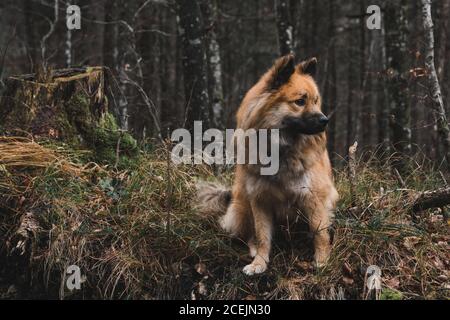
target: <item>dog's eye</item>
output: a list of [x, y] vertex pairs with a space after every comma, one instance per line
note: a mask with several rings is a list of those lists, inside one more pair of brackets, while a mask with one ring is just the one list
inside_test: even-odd
[[302, 98], [295, 101], [296, 106], [297, 105], [302, 107], [306, 105], [306, 99]]

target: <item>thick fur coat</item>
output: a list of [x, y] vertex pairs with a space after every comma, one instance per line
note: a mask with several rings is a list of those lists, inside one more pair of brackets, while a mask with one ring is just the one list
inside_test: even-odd
[[331, 243], [328, 231], [338, 197], [333, 181], [331, 167], [326, 147], [325, 127], [328, 120], [321, 112], [321, 98], [314, 77], [316, 62], [315, 58], [296, 64], [292, 54], [278, 59], [275, 63], [247, 93], [237, 113], [237, 127], [243, 129], [280, 129], [279, 141], [280, 161], [278, 173], [272, 176], [260, 176], [259, 165], [242, 164], [236, 166], [234, 185], [231, 191], [211, 185], [203, 184], [199, 189], [199, 202], [203, 211], [214, 212], [220, 215], [220, 226], [232, 235], [245, 240], [248, 244], [253, 261], [243, 268], [243, 272], [249, 275], [265, 272], [268, 265], [274, 224], [278, 221], [285, 222], [296, 217], [296, 213], [300, 211], [307, 217], [310, 228], [314, 235], [315, 262], [319, 267], [326, 262], [330, 254]]

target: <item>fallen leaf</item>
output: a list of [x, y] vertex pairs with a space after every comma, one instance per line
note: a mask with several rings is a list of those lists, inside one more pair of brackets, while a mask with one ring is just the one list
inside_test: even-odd
[[400, 279], [399, 281], [398, 277], [393, 277], [395, 278], [387, 279], [385, 282], [386, 286], [392, 289], [396, 289], [398, 288], [400, 284]]
[[348, 276], [351, 276], [353, 273], [353, 271], [349, 263], [347, 262], [345, 262], [343, 266], [343, 273]]
[[201, 295], [206, 296], [208, 293], [207, 287], [206, 286], [204, 282], [203, 284], [202, 280], [200, 283], [199, 281], [198, 288], [198, 293]]
[[298, 267], [304, 271], [308, 271], [312, 270], [312, 266], [310, 262], [304, 261], [298, 261], [296, 264]]
[[431, 217], [431, 222], [434, 223], [442, 222], [443, 220], [443, 215], [434, 215], [432, 216]]
[[351, 278], [344, 276], [343, 276], [342, 280], [344, 284], [348, 285], [352, 285], [354, 282], [355, 281]]
[[410, 250], [414, 249], [414, 246], [419, 243], [421, 239], [418, 237], [412, 236], [410, 237], [405, 237], [404, 240], [403, 244], [406, 248]]
[[200, 274], [201, 275], [203, 275], [207, 273], [207, 269], [205, 264], [201, 263], [197, 263], [195, 266], [195, 268], [196, 272]]

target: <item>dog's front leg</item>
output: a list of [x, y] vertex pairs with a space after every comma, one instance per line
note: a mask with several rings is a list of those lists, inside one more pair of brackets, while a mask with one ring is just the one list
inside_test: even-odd
[[267, 207], [260, 203], [256, 200], [251, 201], [251, 207], [253, 214], [255, 232], [256, 248], [256, 254], [252, 263], [244, 267], [243, 272], [248, 275], [251, 275], [263, 273], [267, 269], [267, 265], [269, 261], [269, 256], [271, 248], [271, 244], [273, 227], [272, 217]]
[[315, 251], [314, 258], [314, 262], [317, 267], [321, 267], [325, 265], [329, 257], [331, 249], [330, 238], [328, 229], [330, 225], [330, 218], [331, 214], [323, 206], [319, 205], [315, 209], [311, 209], [309, 216], [309, 226], [311, 231], [314, 235], [314, 247]]

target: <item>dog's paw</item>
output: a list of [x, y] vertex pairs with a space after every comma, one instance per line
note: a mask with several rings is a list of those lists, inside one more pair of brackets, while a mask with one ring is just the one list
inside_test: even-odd
[[322, 269], [324, 266], [325, 268], [326, 262], [322, 262], [315, 260], [313, 263], [313, 267], [316, 269]]
[[251, 263], [243, 268], [243, 273], [249, 276], [262, 273], [267, 270], [267, 265], [265, 264], [255, 263]]
[[315, 256], [313, 264], [316, 269], [324, 268], [327, 263], [329, 258], [329, 254], [328, 252], [327, 252], [320, 253], [316, 253]]

